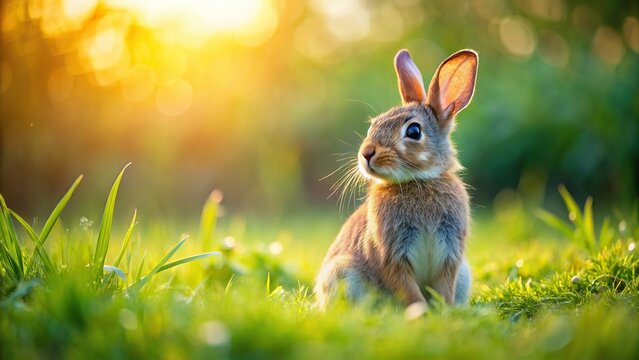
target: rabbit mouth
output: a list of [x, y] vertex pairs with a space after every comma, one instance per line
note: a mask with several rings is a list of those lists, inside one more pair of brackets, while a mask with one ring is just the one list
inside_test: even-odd
[[416, 171], [399, 166], [380, 166], [372, 161], [367, 161], [364, 159], [359, 160], [359, 169], [361, 174], [366, 178], [377, 181], [394, 184], [414, 181], [431, 179], [439, 177], [442, 173], [442, 169], [436, 166], [427, 169], [423, 169]]
[[360, 154], [358, 163], [359, 171], [365, 178], [376, 181], [381, 182], [394, 184], [407, 182], [425, 178], [432, 178], [428, 170], [424, 171], [418, 168], [412, 169], [402, 164], [402, 160], [393, 156], [385, 155], [379, 156], [379, 155], [367, 158]]
[[381, 168], [376, 168], [374, 164], [371, 164], [371, 161], [360, 157], [360, 161], [358, 162], [359, 168], [360, 173], [365, 177], [370, 178], [379, 178], [381, 174], [380, 172]]
[[368, 161], [362, 158], [359, 162], [359, 169], [361, 174], [365, 177], [370, 179], [375, 180], [386, 182], [397, 182], [402, 180], [396, 177], [397, 169], [392, 168], [388, 166], [380, 166], [375, 164], [374, 161]]

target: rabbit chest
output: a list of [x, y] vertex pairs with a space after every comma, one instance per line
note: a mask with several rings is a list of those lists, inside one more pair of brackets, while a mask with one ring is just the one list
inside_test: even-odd
[[449, 252], [447, 244], [439, 239], [434, 228], [427, 225], [425, 219], [406, 219], [409, 221], [401, 221], [387, 224], [387, 219], [376, 219], [372, 222], [370, 218], [371, 230], [378, 232], [374, 235], [378, 250], [377, 255], [381, 263], [388, 264], [403, 262], [409, 263], [416, 281], [421, 285], [428, 284], [440, 271]]
[[459, 257], [463, 251], [468, 212], [466, 192], [453, 191], [464, 188], [456, 186], [456, 181], [446, 182], [444, 187], [439, 181], [426, 183], [412, 187], [404, 185], [402, 189], [386, 188], [371, 193], [367, 217], [370, 234], [378, 250], [375, 255], [382, 264], [405, 262], [409, 264], [416, 281], [422, 286], [427, 285], [438, 275], [443, 268], [446, 260]]
[[447, 254], [447, 250], [444, 244], [438, 243], [435, 235], [427, 231], [422, 231], [413, 238], [397, 245], [397, 251], [404, 256], [410, 265], [414, 273], [415, 280], [421, 285], [427, 284], [438, 274], [442, 267]]

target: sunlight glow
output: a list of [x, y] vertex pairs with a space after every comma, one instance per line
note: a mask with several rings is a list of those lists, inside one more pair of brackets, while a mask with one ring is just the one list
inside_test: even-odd
[[259, 31], [263, 27], [273, 28], [277, 21], [273, 15], [274, 11], [269, 3], [264, 0], [157, 0], [153, 1], [137, 0], [107, 0], [107, 4], [113, 8], [121, 8], [130, 11], [141, 25], [158, 30], [170, 30], [171, 37], [194, 37], [200, 41], [215, 34], [230, 33], [248, 31]]
[[[190, 78], [189, 71], [197, 71], [206, 65], [194, 60], [194, 54], [223, 52], [225, 47], [233, 46], [233, 42], [252, 47], [261, 45], [275, 33], [280, 20], [275, 0], [48, 0], [24, 1], [5, 6], [0, 16], [2, 21], [0, 29], [5, 39], [15, 39], [19, 34], [20, 22], [27, 18], [40, 26], [43, 37], [51, 41], [50, 53], [62, 57], [64, 65], [51, 70], [47, 83], [49, 98], [55, 102], [62, 102], [69, 96], [75, 85], [73, 76], [86, 75], [90, 84], [103, 87], [119, 86], [124, 99], [132, 103], [139, 102], [154, 98], [154, 107], [164, 116], [177, 116], [186, 112], [192, 106], [194, 89], [198, 82]], [[12, 85], [13, 71], [10, 62], [3, 61], [0, 65], [0, 93], [4, 93]], [[232, 93], [237, 78], [221, 74], [215, 78], [219, 84], [229, 79], [227, 90]]]
[[65, 0], [63, 3], [63, 10], [64, 14], [67, 18], [72, 19], [76, 21], [83, 21], [90, 17], [94, 10], [97, 5], [97, 0]]
[[[271, 0], [104, 0], [100, 2], [96, 0], [42, 0], [26, 3], [27, 16], [32, 20], [38, 20], [45, 37], [57, 39], [71, 32], [81, 30], [95, 15], [99, 15], [105, 10], [112, 10], [130, 16], [137, 25], [151, 30], [158, 38], [171, 43], [180, 43], [200, 48], [212, 36], [230, 36], [248, 45], [259, 45], [272, 35], [279, 22], [279, 16]], [[7, 32], [15, 28], [18, 22], [3, 20], [3, 31]], [[18, 13], [16, 9], [10, 8], [11, 13]]]

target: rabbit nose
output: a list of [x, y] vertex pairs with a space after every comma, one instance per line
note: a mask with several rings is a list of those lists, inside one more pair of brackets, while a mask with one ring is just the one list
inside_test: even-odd
[[375, 155], [375, 146], [373, 145], [368, 145], [364, 147], [361, 152], [363, 157], [369, 162], [371, 158]]

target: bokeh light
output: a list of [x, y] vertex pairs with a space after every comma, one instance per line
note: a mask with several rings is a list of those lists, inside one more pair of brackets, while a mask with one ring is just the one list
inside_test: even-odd
[[592, 50], [603, 62], [613, 66], [618, 65], [622, 60], [625, 52], [625, 48], [620, 35], [614, 30], [603, 25], [602, 27], [598, 28], [592, 41]]
[[629, 17], [625, 19], [623, 27], [624, 35], [627, 43], [630, 48], [632, 48], [635, 52], [639, 52], [639, 20], [634, 17]]
[[569, 46], [562, 36], [551, 30], [544, 30], [540, 32], [539, 41], [539, 48], [541, 57], [549, 64], [554, 66], [561, 67], [568, 66], [570, 54]]
[[531, 27], [525, 19], [518, 17], [508, 17], [501, 20], [499, 27], [500, 38], [503, 45], [508, 52], [514, 55], [522, 57], [527, 57], [531, 55], [535, 48], [535, 36]]

